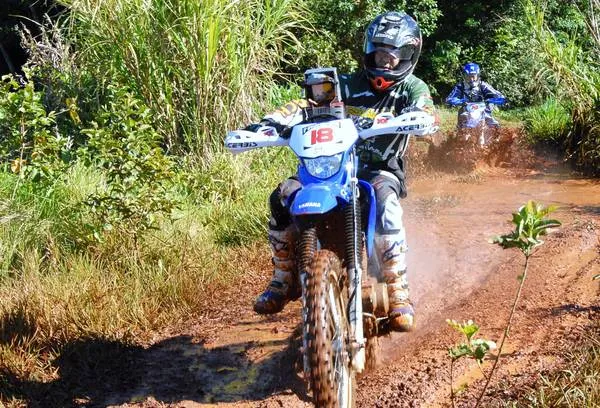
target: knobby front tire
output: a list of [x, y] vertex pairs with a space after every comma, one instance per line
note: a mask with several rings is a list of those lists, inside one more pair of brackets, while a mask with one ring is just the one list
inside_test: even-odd
[[348, 352], [349, 336], [349, 328], [347, 316], [347, 297], [345, 288], [341, 287], [341, 278], [343, 272], [339, 259], [333, 252], [326, 250], [320, 250], [316, 254], [307, 275], [306, 288], [306, 306], [304, 328], [308, 355], [310, 382], [314, 402], [316, 407], [324, 407], [329, 408], [338, 407], [347, 408], [354, 407], [356, 386], [355, 379], [355, 374], [352, 369]]

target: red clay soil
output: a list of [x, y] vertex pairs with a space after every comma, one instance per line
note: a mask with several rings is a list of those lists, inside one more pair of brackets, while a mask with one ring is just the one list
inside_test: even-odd
[[[522, 386], [534, 383], [543, 374], [563, 366], [565, 353], [582, 342], [592, 323], [600, 317], [599, 284], [591, 278], [600, 272], [600, 183], [571, 173], [560, 161], [521, 146], [516, 131], [504, 130], [498, 143], [484, 150], [472, 147], [459, 152], [449, 142], [427, 149], [427, 145], [413, 142], [414, 153], [406, 160], [413, 167], [408, 196], [403, 202], [409, 246], [409, 278], [418, 316], [417, 331], [382, 338], [383, 362], [377, 370], [360, 375], [357, 407], [450, 407], [449, 361], [447, 349], [463, 339], [445, 323], [445, 319], [473, 320], [481, 326], [479, 336], [499, 343], [510, 312], [525, 258], [516, 250], [504, 250], [487, 242], [490, 237], [512, 231], [511, 213], [531, 198], [545, 205], [556, 204], [561, 208], [551, 215], [562, 222], [562, 227], [553, 230], [531, 258], [528, 275], [512, 328], [482, 407], [498, 406], [501, 400], [517, 396]], [[97, 389], [88, 389], [89, 398], [75, 401], [75, 405], [134, 407], [190, 407], [221, 406], [244, 407], [312, 407], [301, 374], [299, 347], [299, 302], [292, 303], [279, 315], [264, 318], [251, 312], [252, 301], [269, 281], [270, 260], [264, 245], [238, 255], [249, 271], [237, 287], [215, 292], [209, 308], [183, 330], [174, 330], [147, 348], [128, 355], [129, 379], [99, 394]], [[464, 359], [455, 364], [453, 389], [462, 390], [455, 404], [462, 407], [473, 406], [484, 379], [475, 361]], [[495, 354], [482, 367], [488, 372]]]

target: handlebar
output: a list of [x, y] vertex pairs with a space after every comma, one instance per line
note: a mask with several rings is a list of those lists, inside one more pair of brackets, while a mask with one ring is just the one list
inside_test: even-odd
[[[372, 126], [367, 129], [357, 129], [359, 138], [364, 140], [381, 135], [402, 134], [421, 136], [425, 136], [436, 132], [439, 128], [435, 123], [435, 117], [423, 111], [414, 111], [395, 116], [389, 112], [379, 113], [373, 120]], [[233, 153], [238, 153], [263, 147], [278, 146], [284, 146], [289, 145], [289, 138], [283, 137], [278, 132], [276, 128], [272, 126], [264, 125], [248, 130], [237, 130], [228, 132], [225, 141], [225, 147]], [[283, 135], [286, 130], [282, 130]]]
[[481, 103], [498, 105], [502, 105], [504, 104], [506, 100], [502, 97], [495, 97], [493, 98], [489, 98], [483, 101], [469, 101], [468, 99], [464, 98], [454, 98], [450, 100], [447, 101], [449, 105], [455, 106], [464, 105], [472, 103]]
[[359, 130], [359, 137], [364, 140], [375, 136], [398, 133], [419, 136], [423, 136], [434, 133], [438, 130], [438, 126], [436, 125], [434, 116], [422, 111], [412, 111], [396, 116], [388, 112], [378, 114], [373, 120], [373, 124], [370, 128]]

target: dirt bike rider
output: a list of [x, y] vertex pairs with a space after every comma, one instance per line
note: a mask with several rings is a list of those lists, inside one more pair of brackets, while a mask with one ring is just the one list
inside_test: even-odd
[[[505, 102], [505, 97], [488, 83], [480, 80], [480, 68], [478, 64], [470, 62], [463, 66], [462, 71], [463, 77], [463, 81], [456, 84], [446, 99], [446, 103], [450, 105], [462, 105], [458, 113], [458, 128], [462, 128], [466, 120], [464, 106], [465, 102], [486, 102], [493, 98], [495, 104], [500, 105]], [[492, 104], [486, 103], [486, 108], [484, 114], [487, 126], [498, 128], [500, 123], [492, 116]]]
[[[434, 108], [428, 86], [412, 74], [420, 54], [422, 41], [420, 29], [416, 21], [404, 12], [387, 12], [376, 17], [365, 31], [363, 71], [340, 76], [341, 97], [350, 116], [360, 128], [370, 127], [377, 113], [388, 111], [398, 115], [406, 111], [419, 110], [434, 114]], [[390, 329], [397, 331], [410, 331], [414, 326], [414, 309], [409, 297], [405, 258], [407, 247], [400, 198], [406, 197], [403, 157], [409, 139], [406, 135], [392, 134], [366, 141], [357, 147], [360, 164], [359, 177], [369, 181], [376, 191], [377, 211], [375, 251], [380, 266], [381, 276], [388, 285], [390, 305]], [[254, 311], [260, 314], [273, 314], [281, 311], [288, 302], [300, 296], [295, 259], [295, 243], [298, 233], [292, 221], [288, 208], [288, 199], [301, 185], [294, 176], [280, 183], [270, 197], [269, 241], [273, 254], [274, 273], [268, 288], [255, 300]], [[318, 105], [331, 99], [332, 84], [325, 78], [307, 78], [305, 85], [307, 100], [293, 101], [271, 114], [265, 116], [259, 124], [250, 125], [246, 129], [254, 131], [261, 125], [274, 126], [280, 134], [303, 119], [307, 105]]]

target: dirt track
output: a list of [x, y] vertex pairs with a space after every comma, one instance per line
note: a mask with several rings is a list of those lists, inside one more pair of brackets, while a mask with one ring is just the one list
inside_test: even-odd
[[[561, 206], [554, 215], [564, 226], [552, 232], [530, 261], [530, 272], [513, 324], [512, 335], [506, 345], [485, 406], [494, 406], [499, 398], [510, 396], [520, 385], [534, 381], [539, 375], [561, 364], [563, 352], [581, 340], [588, 325], [600, 316], [599, 286], [591, 278], [600, 272], [600, 184], [596, 181], [577, 177], [554, 160], [541, 160], [521, 166], [515, 161], [507, 168], [503, 158], [502, 167], [479, 166], [474, 171], [462, 174], [422, 172], [412, 180], [408, 199], [403, 201], [410, 248], [408, 261], [412, 294], [418, 312], [418, 330], [409, 334], [395, 334], [383, 341], [384, 366], [359, 378], [358, 407], [436, 407], [449, 405], [449, 361], [446, 348], [463, 339], [445, 324], [445, 319], [474, 320], [481, 326], [480, 336], [499, 342], [516, 291], [524, 257], [517, 250], [504, 250], [487, 242], [490, 236], [511, 231], [510, 214], [529, 199]], [[148, 348], [125, 353], [109, 372], [124, 371], [126, 379], [108, 374], [116, 381], [95, 385], [83, 383], [79, 405], [134, 407], [192, 407], [203, 406], [268, 407], [311, 407], [300, 373], [298, 345], [299, 302], [289, 305], [284, 313], [271, 317], [260, 317], [251, 312], [251, 302], [267, 283], [269, 276], [260, 270], [271, 268], [263, 246], [261, 251], [248, 254], [248, 274], [239, 286], [211, 300], [212, 307], [193, 325], [169, 334]], [[477, 364], [463, 359], [456, 367], [454, 388], [468, 388], [460, 397], [458, 406], [469, 406], [483, 383]]]

